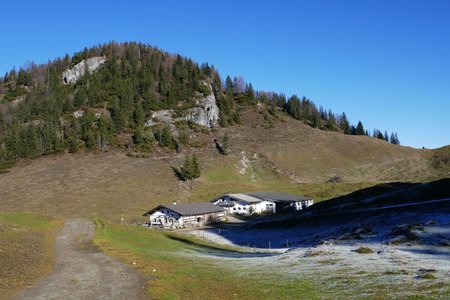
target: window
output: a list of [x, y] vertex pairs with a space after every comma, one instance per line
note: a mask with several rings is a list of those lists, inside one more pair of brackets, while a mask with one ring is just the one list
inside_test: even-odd
[[241, 208], [244, 210], [246, 210], [246, 207]]
[[233, 207], [233, 210], [236, 210], [236, 207]]
[[241, 207], [238, 207], [238, 210], [241, 210]]

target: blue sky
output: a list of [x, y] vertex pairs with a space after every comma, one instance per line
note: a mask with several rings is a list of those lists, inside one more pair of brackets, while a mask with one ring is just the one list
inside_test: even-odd
[[206, 61], [216, 66], [223, 77], [241, 75], [257, 89], [309, 97], [316, 103], [339, 113], [344, 110], [352, 123], [361, 120], [367, 129], [377, 128], [397, 132], [401, 143], [408, 146], [434, 148], [450, 144], [450, 1], [377, 0], [303, 1], [123, 1], [10, 1], [2, 4], [2, 34], [0, 48], [0, 75], [14, 67], [19, 67], [28, 61], [39, 63], [101, 43], [112, 41], [138, 41], [190, 57], [200, 63]]

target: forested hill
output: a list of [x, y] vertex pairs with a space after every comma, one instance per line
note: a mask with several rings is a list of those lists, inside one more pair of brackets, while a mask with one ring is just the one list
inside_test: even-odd
[[[319, 108], [307, 98], [300, 99], [295, 95], [287, 99], [283, 94], [254, 91], [251, 84], [246, 84], [241, 76], [232, 80], [229, 76], [223, 81], [216, 69], [206, 63], [201, 65], [180, 55], [173, 55], [150, 46], [139, 43], [118, 43], [112, 42], [78, 52], [71, 56], [67, 55], [44, 65], [30, 64], [22, 68], [8, 72], [0, 80], [0, 159], [3, 164], [10, 164], [22, 158], [34, 158], [48, 154], [67, 151], [72, 153], [84, 149], [89, 150], [106, 149], [110, 147], [131, 148], [137, 151], [153, 151], [155, 147], [163, 147], [175, 150], [186, 144], [186, 134], [200, 126], [185, 117], [185, 111], [201, 105], [200, 99], [213, 95], [218, 108], [218, 123], [209, 125], [226, 127], [240, 122], [239, 108], [248, 105], [264, 105], [271, 115], [282, 111], [316, 128], [340, 132], [344, 134], [368, 135], [361, 122], [354, 126], [350, 124], [345, 114], [338, 114]], [[146, 123], [155, 111], [166, 110], [174, 121], [171, 127], [155, 117], [155, 122]], [[396, 144], [400, 143], [396, 135], [374, 129], [373, 136]], [[94, 70], [90, 70], [87, 61], [96, 57], [103, 63]], [[64, 75], [69, 69], [72, 74], [78, 70], [79, 76], [70, 82]]]

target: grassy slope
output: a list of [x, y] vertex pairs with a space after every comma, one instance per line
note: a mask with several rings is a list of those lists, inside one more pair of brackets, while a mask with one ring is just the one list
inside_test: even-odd
[[[222, 129], [216, 129], [209, 133], [196, 132], [191, 138], [205, 147], [188, 149], [197, 153], [202, 165], [202, 177], [194, 182], [192, 191], [177, 181], [169, 166], [182, 164], [183, 154], [177, 155], [172, 152], [155, 153], [151, 158], [128, 158], [121, 152], [48, 156], [14, 167], [10, 172], [0, 175], [0, 211], [31, 211], [59, 217], [81, 216], [90, 217], [100, 216], [117, 220], [123, 215], [128, 222], [143, 221], [141, 214], [158, 203], [170, 203], [174, 200], [183, 201], [205, 201], [227, 192], [275, 190], [310, 195], [319, 201], [388, 181], [428, 181], [428, 179], [448, 176], [450, 164], [446, 163], [446, 155], [450, 148], [442, 148], [439, 152], [391, 145], [383, 141], [366, 137], [350, 136], [313, 129], [300, 122], [284, 116], [266, 119], [253, 108], [246, 108], [242, 114], [243, 125]], [[214, 146], [213, 139], [222, 137], [225, 131], [229, 133], [231, 154], [227, 156], [220, 156]], [[344, 183], [332, 184], [324, 182], [334, 175], [343, 177]], [[248, 160], [244, 169], [243, 156]]]
[[3, 300], [12, 296], [15, 291], [32, 283], [38, 278], [48, 274], [52, 269], [54, 254], [54, 241], [55, 231], [61, 226], [61, 222], [54, 219], [41, 216], [29, 213], [0, 213], [0, 294]]
[[[431, 165], [431, 159], [438, 151], [427, 150], [393, 145], [381, 140], [364, 136], [350, 136], [311, 128], [302, 123], [280, 114], [278, 118], [268, 117], [263, 114], [255, 113], [256, 108], [248, 108], [242, 113], [245, 126], [231, 129], [235, 142], [233, 146], [238, 146], [249, 151], [255, 151], [262, 154], [274, 165], [299, 182], [323, 182], [335, 175], [342, 177], [346, 182], [405, 181], [418, 181], [429, 180], [450, 175], [450, 165], [443, 157], [450, 152], [449, 148], [443, 150], [438, 154], [443, 162], [440, 170]], [[273, 125], [267, 128], [267, 118]]]
[[[449, 166], [447, 160], [449, 148], [443, 148], [438, 151], [420, 150], [392, 145], [375, 139], [351, 136], [315, 130], [297, 121], [282, 116], [277, 119], [264, 120], [263, 114], [255, 113], [251, 107], [242, 113], [244, 125], [215, 130], [209, 134], [197, 133], [195, 138], [206, 147], [191, 149], [198, 153], [203, 171], [201, 178], [195, 181], [191, 191], [178, 183], [169, 166], [183, 162], [183, 156], [172, 153], [160, 153], [151, 158], [130, 158], [119, 152], [51, 156], [45, 157], [14, 167], [10, 172], [0, 175], [0, 211], [29, 211], [62, 218], [78, 216], [89, 217], [100, 216], [115, 223], [124, 215], [126, 222], [143, 221], [142, 213], [160, 203], [169, 203], [173, 201], [205, 201], [226, 192], [276, 190], [311, 195], [318, 201], [371, 186], [380, 182], [399, 180], [406, 181], [425, 181], [431, 178], [448, 176]], [[237, 295], [259, 295], [263, 297], [277, 298], [273, 291], [282, 292], [285, 297], [294, 298], [291, 293], [303, 293], [311, 299], [320, 294], [305, 278], [277, 279], [274, 284], [269, 278], [257, 281], [251, 280], [258, 275], [249, 270], [233, 273], [216, 265], [193, 258], [180, 257], [174, 253], [187, 247], [185, 243], [168, 239], [160, 234], [139, 228], [108, 225], [102, 229], [102, 235], [96, 242], [107, 252], [127, 260], [136, 260], [143, 271], [152, 276], [153, 296], [165, 298], [194, 295], [209, 296], [214, 294], [231, 297], [230, 291], [236, 291]], [[37, 230], [2, 221], [6, 229], [0, 233], [12, 241], [10, 245], [34, 245], [41, 236], [33, 233]], [[218, 154], [212, 142], [214, 138], [220, 138], [227, 131], [231, 141], [231, 154], [225, 157]], [[333, 184], [324, 182], [334, 175], [342, 177], [345, 183]], [[241, 175], [238, 171], [243, 169], [243, 154], [248, 160], [246, 172]], [[20, 235], [11, 234], [19, 229]], [[10, 248], [10, 254], [18, 248]], [[156, 275], [151, 271], [156, 268]]]

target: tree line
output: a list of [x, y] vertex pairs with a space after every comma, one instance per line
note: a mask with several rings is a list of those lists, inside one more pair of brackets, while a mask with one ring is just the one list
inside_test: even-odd
[[[199, 64], [188, 58], [170, 54], [155, 47], [139, 43], [119, 43], [112, 42], [80, 51], [41, 65], [30, 63], [18, 70], [14, 68], [0, 78], [0, 106], [0, 161], [11, 161], [66, 151], [74, 153], [82, 148], [104, 150], [110, 146], [133, 147], [141, 151], [150, 151], [155, 143], [162, 147], [179, 151], [181, 147], [189, 144], [189, 133], [195, 126], [188, 122], [176, 124], [176, 133], [168, 125], [151, 128], [143, 126], [154, 110], [171, 109], [182, 116], [184, 110], [194, 107], [198, 99], [214, 93], [219, 109], [219, 124], [224, 127], [240, 123], [239, 106], [264, 103], [270, 114], [275, 115], [281, 110], [315, 128], [357, 135], [370, 135], [360, 120], [356, 125], [351, 125], [345, 113], [337, 114], [316, 106], [308, 97], [299, 98], [295, 95], [288, 98], [283, 94], [255, 91], [251, 83], [247, 84], [243, 77], [227, 77], [223, 80], [214, 66], [207, 63]], [[104, 55], [107, 62], [94, 73], [85, 72], [75, 84], [65, 84], [62, 77], [63, 72], [88, 58]], [[386, 140], [394, 144], [400, 143], [395, 132], [388, 136], [375, 129], [372, 136]]]

